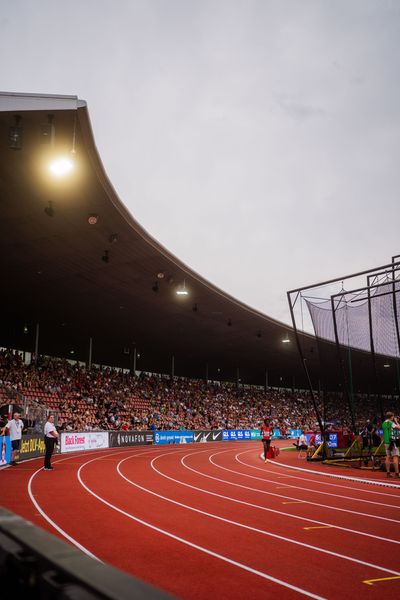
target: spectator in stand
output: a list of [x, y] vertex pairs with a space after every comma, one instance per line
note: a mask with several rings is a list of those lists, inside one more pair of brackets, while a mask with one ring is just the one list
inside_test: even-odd
[[21, 445], [22, 432], [24, 428], [24, 424], [20, 417], [20, 413], [15, 412], [12, 419], [8, 421], [2, 431], [1, 435], [5, 435], [7, 429], [9, 432], [12, 449], [11, 465], [16, 467], [18, 463], [17, 458], [19, 457], [19, 453]]

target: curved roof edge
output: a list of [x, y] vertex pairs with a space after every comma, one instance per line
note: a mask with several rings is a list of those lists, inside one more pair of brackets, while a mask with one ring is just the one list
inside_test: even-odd
[[7, 112], [45, 110], [75, 110], [86, 106], [86, 102], [73, 95], [49, 95], [25, 93], [0, 92], [0, 112]]
[[[144, 228], [133, 216], [121, 200], [107, 175], [105, 168], [101, 160], [99, 152], [96, 145], [87, 105], [85, 104], [78, 112], [79, 123], [84, 139], [85, 146], [92, 162], [92, 166], [110, 201], [128, 224], [135, 232], [138, 235], [166, 258], [199, 283], [220, 296], [224, 299], [247, 311], [252, 314], [289, 331], [293, 329], [290, 325], [274, 318], [244, 303], [207, 280], [178, 258], [167, 249], [149, 233]], [[306, 337], [315, 338], [312, 334], [305, 332], [300, 332]]]

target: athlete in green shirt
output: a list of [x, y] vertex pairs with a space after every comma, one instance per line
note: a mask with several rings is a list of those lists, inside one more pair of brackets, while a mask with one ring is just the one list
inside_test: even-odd
[[387, 477], [391, 477], [390, 468], [391, 456], [393, 459], [395, 473], [395, 477], [399, 477], [399, 448], [396, 444], [398, 437], [400, 427], [392, 412], [386, 412], [386, 420], [382, 424], [386, 454], [386, 471]]

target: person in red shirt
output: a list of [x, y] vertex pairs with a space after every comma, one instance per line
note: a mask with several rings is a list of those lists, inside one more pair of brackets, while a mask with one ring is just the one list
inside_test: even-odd
[[267, 419], [265, 419], [261, 428], [262, 441], [264, 449], [264, 459], [266, 463], [267, 461], [267, 456], [270, 448], [272, 433], [272, 428], [271, 428]]
[[316, 441], [316, 435], [317, 431], [313, 431], [311, 435], [310, 435], [307, 453], [307, 456], [310, 457], [314, 454], [318, 447]]

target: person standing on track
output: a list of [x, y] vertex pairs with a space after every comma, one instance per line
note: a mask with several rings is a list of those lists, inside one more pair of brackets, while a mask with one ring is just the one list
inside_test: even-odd
[[44, 466], [44, 470], [53, 470], [53, 467], [51, 465], [51, 457], [53, 453], [55, 445], [58, 441], [59, 435], [55, 427], [54, 422], [54, 415], [49, 415], [46, 423], [44, 429], [44, 436], [46, 452], [45, 451]]
[[386, 420], [382, 423], [382, 427], [384, 436], [384, 442], [386, 453], [386, 475], [389, 479], [391, 476], [390, 469], [391, 457], [393, 458], [393, 462], [395, 474], [395, 477], [399, 478], [399, 448], [397, 445], [400, 426], [392, 412], [386, 412]]
[[272, 435], [272, 428], [271, 428], [268, 420], [266, 419], [265, 418], [263, 424], [261, 428], [262, 441], [264, 449], [264, 461], [267, 462], [267, 458], [270, 447]]
[[11, 465], [14, 466], [18, 465], [17, 459], [19, 452], [21, 444], [22, 432], [24, 428], [24, 424], [20, 417], [20, 413], [14, 412], [12, 420], [8, 421], [4, 428], [3, 427], [2, 435], [4, 435], [7, 428], [9, 431], [12, 449]]

